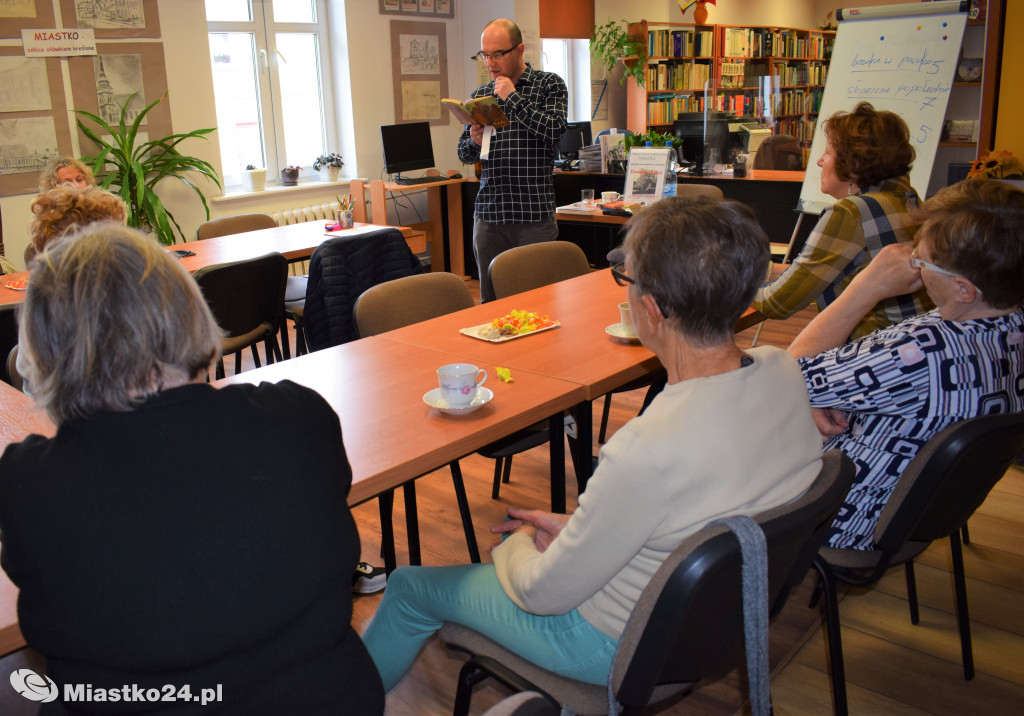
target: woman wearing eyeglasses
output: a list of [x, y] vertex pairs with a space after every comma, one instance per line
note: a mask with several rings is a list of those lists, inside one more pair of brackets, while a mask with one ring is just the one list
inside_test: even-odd
[[[915, 157], [906, 123], [896, 113], [875, 110], [870, 103], [861, 102], [850, 112], [836, 112], [825, 121], [823, 130], [827, 139], [826, 150], [817, 163], [821, 170], [821, 192], [838, 200], [836, 204], [824, 211], [802, 250], [787, 268], [776, 267], [774, 279], [757, 291], [752, 307], [769, 318], [784, 319], [815, 302], [821, 310], [836, 300], [857, 273], [875, 257], [883, 247], [895, 244], [911, 246], [916, 226], [911, 213], [918, 205], [918, 195], [911, 186], [908, 175]], [[887, 297], [871, 308], [850, 331], [855, 338], [929, 310], [932, 306], [924, 291], [907, 295]]]
[[[916, 247], [888, 246], [854, 279], [844, 293], [804, 329], [789, 348], [801, 364], [819, 430], [828, 438], [823, 449], [839, 448], [853, 459], [858, 469], [854, 484], [828, 538], [830, 547], [871, 549], [875, 524], [906, 465], [929, 439], [952, 423], [983, 414], [1024, 411], [1024, 193], [996, 180], [967, 180], [939, 192], [914, 215], [921, 223]], [[938, 308], [844, 345], [851, 330], [872, 307], [885, 298], [915, 291], [923, 286]]]
[[491, 530], [508, 536], [493, 552], [493, 564], [440, 567], [401, 567], [392, 573], [384, 598], [363, 638], [388, 690], [397, 684], [429, 636], [447, 621], [467, 625], [539, 666], [588, 683], [605, 684], [616, 646], [638, 597], [667, 556], [689, 536], [714, 519], [728, 515], [756, 513], [793, 500], [813, 482], [820, 467], [820, 440], [814, 427], [796, 360], [773, 346], [742, 351], [735, 342], [733, 326], [749, 304], [768, 259], [767, 239], [750, 209], [738, 203], [667, 198], [634, 217], [625, 244], [625, 265], [616, 279], [624, 283], [640, 341], [657, 355], [668, 373], [668, 384], [643, 414], [622, 427], [601, 449], [599, 463], [573, 515], [558, 515], [536, 510], [509, 509], [512, 518]]

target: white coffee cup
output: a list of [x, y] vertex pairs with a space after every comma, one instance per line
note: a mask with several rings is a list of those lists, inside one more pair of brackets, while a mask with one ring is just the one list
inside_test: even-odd
[[446, 364], [437, 369], [441, 397], [449, 406], [458, 407], [467, 405], [473, 400], [477, 387], [483, 385], [488, 377], [486, 370], [479, 368], [475, 365], [462, 363]]
[[610, 203], [616, 201], [621, 198], [621, 194], [613, 191], [606, 191], [601, 193], [601, 198], [603, 203]]
[[632, 321], [629, 301], [619, 303], [620, 320], [623, 332], [632, 337], [636, 337], [636, 333]]

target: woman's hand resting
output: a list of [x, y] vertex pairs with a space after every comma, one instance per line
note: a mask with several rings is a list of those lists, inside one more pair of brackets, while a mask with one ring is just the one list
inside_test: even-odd
[[[539, 551], [544, 552], [561, 531], [570, 519], [570, 515], [553, 513], [536, 510], [508, 507], [508, 514], [512, 518], [492, 527], [491, 532], [495, 534], [516, 533], [523, 532], [529, 535], [534, 541]], [[501, 543], [492, 544], [492, 550]]]

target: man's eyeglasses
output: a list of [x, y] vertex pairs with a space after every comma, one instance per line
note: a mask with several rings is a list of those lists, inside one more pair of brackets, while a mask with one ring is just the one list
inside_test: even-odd
[[963, 278], [962, 274], [957, 273], [938, 266], [933, 263], [923, 260], [917, 257], [915, 248], [911, 255], [911, 264], [918, 269], [926, 268], [934, 272], [940, 273], [952, 277]]
[[488, 53], [481, 51], [470, 57], [471, 60], [476, 60], [478, 59], [486, 61], [492, 59], [499, 60], [508, 54], [516, 50], [518, 48], [514, 47], [506, 50], [500, 50], [490, 53]]
[[[624, 287], [630, 284], [637, 285], [635, 279], [629, 276], [625, 272], [625, 263], [620, 263], [611, 267], [611, 272], [613, 277], [617, 284]], [[670, 314], [665, 309], [658, 298], [651, 295], [663, 317], [667, 318]]]

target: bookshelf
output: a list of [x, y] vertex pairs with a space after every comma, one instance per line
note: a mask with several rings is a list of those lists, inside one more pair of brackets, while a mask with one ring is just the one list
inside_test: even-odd
[[637, 23], [630, 26], [630, 33], [647, 37], [648, 50], [646, 83], [643, 88], [631, 80], [627, 89], [627, 127], [633, 130], [653, 128], [668, 132], [677, 114], [688, 111], [723, 110], [754, 117], [778, 133], [793, 134], [809, 149], [816, 123], [835, 32], [777, 27], [722, 25], [697, 25], [681, 23]]

